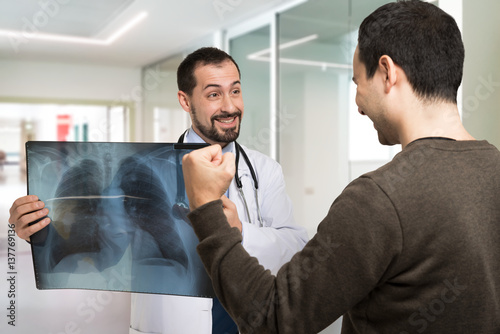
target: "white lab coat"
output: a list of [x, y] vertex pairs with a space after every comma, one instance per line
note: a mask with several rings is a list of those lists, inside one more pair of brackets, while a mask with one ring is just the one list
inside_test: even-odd
[[[270, 158], [256, 151], [250, 150], [242, 146], [249, 158], [255, 171], [259, 184], [258, 197], [264, 227], [259, 225], [256, 200], [253, 183], [250, 171], [242, 155], [240, 155], [238, 170], [247, 204], [250, 212], [251, 221], [249, 223], [245, 206], [234, 180], [229, 187], [229, 199], [236, 204], [239, 218], [242, 223], [243, 245], [250, 255], [258, 258], [260, 263], [273, 273], [277, 273], [282, 264], [288, 262], [295, 253], [303, 248], [308, 239], [305, 229], [295, 224], [293, 217], [291, 201], [285, 191], [285, 185], [281, 166]], [[192, 297], [146, 294], [132, 294], [132, 301], [130, 334], [149, 333], [175, 334], [182, 333], [211, 334], [212, 322], [211, 310], [212, 306], [212, 299]], [[200, 138], [190, 129], [191, 134], [185, 136], [184, 142], [199, 142]], [[230, 143], [226, 149], [234, 152], [234, 143]]]

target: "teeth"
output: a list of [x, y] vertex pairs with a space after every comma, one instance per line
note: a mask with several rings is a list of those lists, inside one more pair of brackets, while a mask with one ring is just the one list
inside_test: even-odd
[[233, 119], [226, 120], [218, 119], [218, 121], [222, 123], [226, 123], [228, 124], [233, 122], [235, 118], [231, 118]]

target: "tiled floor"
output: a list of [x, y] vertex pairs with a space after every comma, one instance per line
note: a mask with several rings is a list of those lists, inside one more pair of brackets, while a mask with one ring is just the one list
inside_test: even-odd
[[[0, 308], [0, 333], [11, 334], [26, 334], [30, 333], [45, 334], [89, 333], [96, 334], [121, 334], [128, 333], [130, 306], [130, 294], [98, 291], [72, 290], [36, 290], [30, 246], [24, 241], [16, 237], [14, 256], [8, 256], [8, 225], [9, 209], [15, 199], [26, 194], [25, 176], [21, 175], [18, 166], [4, 166], [3, 170], [0, 169]], [[9, 325], [9, 307], [13, 301], [15, 305], [15, 326]], [[9, 274], [10, 270], [7, 261], [8, 257], [15, 258], [15, 274]], [[14, 275], [15, 286], [12, 290], [8, 279]], [[15, 296], [9, 296], [9, 291], [15, 291]]]

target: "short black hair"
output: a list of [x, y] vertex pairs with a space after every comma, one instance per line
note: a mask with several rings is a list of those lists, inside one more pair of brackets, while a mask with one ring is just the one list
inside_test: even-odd
[[438, 7], [429, 3], [417, 0], [405, 0], [386, 4], [380, 7], [364, 19], [359, 29], [358, 40], [359, 59], [366, 67], [368, 79], [374, 76], [380, 57], [387, 54], [398, 65], [403, 69], [415, 93], [424, 100], [439, 100], [457, 103], [457, 91], [462, 81], [464, 58], [465, 53], [460, 31], [454, 19]]
[[193, 90], [197, 83], [194, 74], [196, 67], [200, 65], [204, 66], [211, 64], [217, 65], [229, 60], [235, 65], [241, 78], [240, 70], [234, 59], [227, 53], [215, 47], [203, 47], [188, 55], [180, 64], [177, 70], [177, 81], [178, 89], [191, 96]]

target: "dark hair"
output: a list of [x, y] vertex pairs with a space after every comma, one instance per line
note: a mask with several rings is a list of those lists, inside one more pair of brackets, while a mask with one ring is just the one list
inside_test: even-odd
[[231, 60], [237, 68], [240, 78], [241, 74], [238, 66], [234, 59], [227, 53], [215, 47], [203, 47], [191, 53], [182, 61], [177, 70], [177, 79], [178, 89], [190, 96], [192, 94], [193, 90], [197, 83], [194, 74], [196, 67], [200, 65], [204, 66], [207, 65], [217, 65], [227, 60]]
[[416, 0], [411, 0], [385, 4], [364, 19], [359, 29], [358, 41], [359, 59], [366, 67], [368, 79], [374, 76], [380, 57], [384, 55], [390, 56], [394, 62], [403, 69], [415, 93], [421, 98], [431, 100], [441, 100], [456, 103], [458, 89], [462, 80], [464, 57], [464, 48], [460, 32], [455, 20], [441, 9], [429, 3]]

